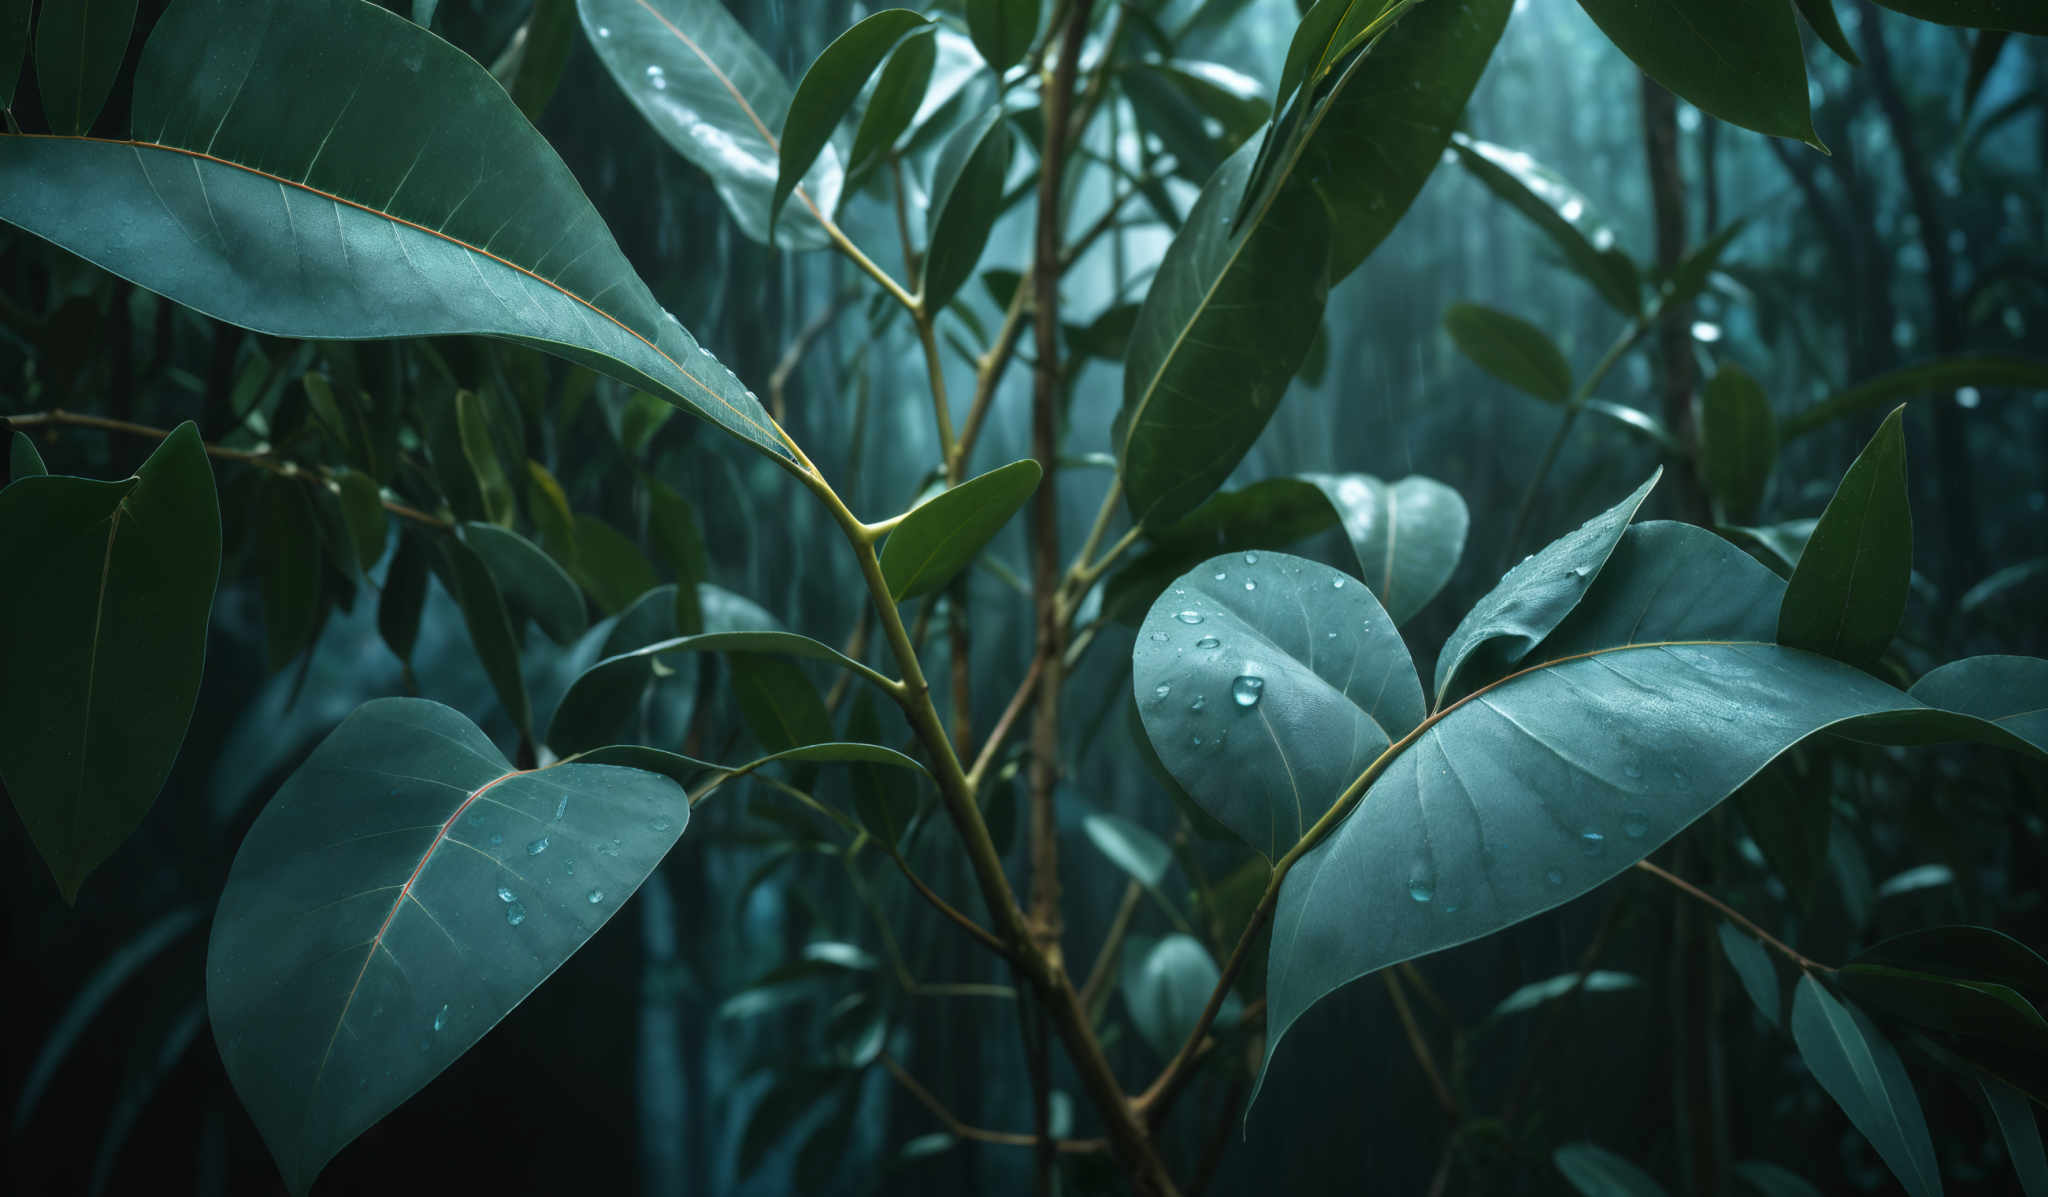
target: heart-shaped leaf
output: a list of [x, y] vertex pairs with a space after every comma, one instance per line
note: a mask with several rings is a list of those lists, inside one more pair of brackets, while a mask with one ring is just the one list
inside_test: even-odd
[[879, 564], [892, 597], [900, 601], [929, 593], [944, 586], [967, 565], [1022, 506], [1037, 486], [1043, 472], [1036, 460], [1024, 459], [987, 472], [933, 497], [911, 510], [883, 544]]
[[1813, 531], [1788, 583], [1778, 631], [1778, 641], [1854, 664], [1870, 664], [1888, 647], [1903, 617], [1908, 594], [1912, 551], [1912, 524], [1906, 481], [1903, 407], [1886, 419], [1850, 468]]
[[1337, 513], [1359, 563], [1362, 578], [1397, 625], [1405, 623], [1440, 591], [1454, 572], [1463, 552], [1470, 516], [1462, 497], [1453, 489], [1432, 479], [1414, 475], [1391, 483], [1363, 474], [1332, 475], [1306, 474], [1300, 476], [1320, 489]]
[[1943, 1192], [1938, 1164], [1917, 1094], [1894, 1048], [1862, 1012], [1832, 996], [1812, 976], [1802, 976], [1795, 992], [1791, 1025], [1798, 1050], [1816, 1079], [1871, 1144], [1909, 1193], [1917, 1197], [1937, 1197]]
[[261, 813], [236, 854], [213, 926], [207, 965], [208, 1006], [226, 1070], [294, 1192], [303, 1192], [335, 1153], [442, 1072], [576, 951], [629, 898], [678, 838], [690, 815], [684, 791], [664, 776], [614, 766], [572, 763], [532, 772], [516, 772], [477, 728], [455, 711], [424, 700], [394, 698], [360, 706], [312, 754]]

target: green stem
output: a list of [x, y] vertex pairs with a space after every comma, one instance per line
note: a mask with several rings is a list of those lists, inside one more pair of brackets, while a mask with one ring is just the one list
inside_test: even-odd
[[1645, 333], [1649, 325], [1643, 317], [1636, 317], [1631, 320], [1570, 397], [1561, 423], [1548, 445], [1518, 504], [1516, 514], [1504, 544], [1504, 560], [1510, 559], [1531, 514], [1536, 496], [1540, 491], [1567, 437], [1589, 398], [1618, 361]]

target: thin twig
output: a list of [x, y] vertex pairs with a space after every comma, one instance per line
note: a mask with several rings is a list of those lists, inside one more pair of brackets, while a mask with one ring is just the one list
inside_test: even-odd
[[[889, 1053], [883, 1051], [878, 1058], [885, 1069], [916, 1100], [938, 1119], [948, 1132], [959, 1138], [1000, 1145], [1023, 1147], [1037, 1147], [1040, 1141], [1037, 1135], [989, 1130], [965, 1123], [928, 1089], [920, 1083]], [[1106, 1139], [1053, 1139], [1054, 1150], [1068, 1154], [1098, 1154], [1108, 1150]]]
[[988, 735], [967, 774], [970, 789], [978, 791], [1002, 746], [1034, 692], [1043, 662], [1035, 656], [1026, 675]]
[[1803, 971], [1833, 973], [1837, 971], [1834, 967], [1812, 960], [1768, 933], [1740, 912], [1696, 886], [1647, 860], [1637, 861], [1635, 867], [1657, 877], [1717, 911], [1787, 958]]
[[1445, 1115], [1455, 1123], [1460, 1117], [1459, 1105], [1443, 1075], [1440, 1068], [1402, 988], [1397, 973], [1392, 970], [1383, 970], [1381, 974], [1412, 1054], [1428, 1080], [1432, 1094]]
[[769, 377], [770, 414], [777, 424], [784, 423], [786, 415], [786, 390], [789, 379], [815, 344], [858, 299], [859, 291], [849, 288], [838, 294], [830, 305], [797, 333], [785, 350]]

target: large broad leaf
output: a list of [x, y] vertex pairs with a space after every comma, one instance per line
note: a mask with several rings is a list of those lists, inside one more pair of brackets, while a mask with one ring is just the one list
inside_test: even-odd
[[1103, 592], [1102, 617], [1136, 625], [1166, 586], [1204, 560], [1218, 552], [1283, 548], [1336, 525], [1338, 517], [1321, 489], [1300, 478], [1266, 478], [1243, 488], [1214, 494], [1192, 513], [1152, 534], [1152, 547], [1109, 578]]
[[1699, 473], [1729, 520], [1751, 519], [1762, 498], [1776, 461], [1777, 430], [1767, 396], [1751, 376], [1732, 364], [1723, 364], [1709, 381], [1700, 399], [1699, 417], [1700, 449]]
[[36, 33], [35, 68], [38, 89], [46, 116], [55, 132], [81, 135], [90, 129], [111, 91], [131, 37], [136, 14], [136, 0], [43, 0]]
[[883, 544], [879, 565], [893, 598], [900, 600], [926, 594], [943, 586], [958, 573], [1010, 519], [1034, 491], [1043, 473], [1037, 461], [1026, 459], [986, 472], [913, 508]]
[[2040, 35], [2048, 35], [2048, 11], [2044, 11], [2035, 0], [1875, 0], [1882, 6], [1920, 19], [1944, 24]]
[[1987, 655], [1962, 659], [1932, 670], [1912, 686], [1908, 693], [1931, 706], [1986, 720], [2044, 753], [2048, 753], [2048, 660], [2018, 656]]
[[1782, 421], [1781, 438], [1789, 441], [1845, 416], [1862, 411], [1889, 407], [1914, 398], [1952, 395], [1962, 388], [2009, 388], [2022, 393], [2048, 390], [2048, 363], [2009, 355], [1961, 355], [1912, 365], [1875, 377], [1830, 397]]
[[1820, 145], [1811, 124], [1802, 47], [1791, 7], [1782, 0], [1580, 0], [1580, 4], [1608, 37], [1652, 79], [1711, 115], [1756, 131]]
[[630, 897], [680, 835], [690, 813], [683, 790], [664, 776], [613, 766], [572, 763], [534, 772], [516, 772], [477, 728], [456, 712], [429, 701], [381, 699], [358, 708], [314, 752], [264, 809], [239, 848], [215, 917], [207, 963], [207, 993], [214, 1034], [230, 1077], [294, 1192], [303, 1192], [335, 1153], [448, 1067], [568, 958]]
[[1817, 1080], [1881, 1156], [1907, 1191], [1917, 1197], [1937, 1197], [1942, 1191], [1940, 1173], [1919, 1101], [1897, 1052], [1865, 1015], [1831, 995], [1809, 975], [1798, 983], [1793, 1005], [1792, 1030], [1801, 1055]]
[[482, 67], [418, 26], [364, 0], [177, 0], [156, 27], [137, 70], [132, 141], [0, 136], [0, 216], [159, 294], [231, 323], [286, 337], [358, 339], [477, 333], [528, 343], [655, 392], [786, 460], [790, 451], [757, 400], [653, 300], [567, 168]]
[[[744, 234], [767, 244], [781, 152], [775, 131], [785, 124], [793, 91], [768, 54], [748, 34], [720, 0], [576, 0], [589, 41], [617, 84], [658, 134], [681, 155], [707, 173]], [[823, 223], [837, 208], [843, 179], [837, 155], [827, 144], [795, 189], [796, 207], [785, 221], [773, 222], [773, 243], [785, 249], [816, 249], [830, 243]]]
[[1203, 183], [1226, 158], [1259, 131], [1271, 112], [1255, 80], [1230, 68], [1211, 62], [1170, 61], [1133, 63], [1123, 67], [1116, 77], [1146, 133], [1157, 136], [1175, 160], [1175, 173], [1197, 184]]
[[221, 525], [211, 470], [194, 424], [176, 429], [132, 478], [113, 483], [46, 474], [18, 479], [0, 494], [0, 641], [0, 774], [18, 813], [68, 902], [86, 877], [136, 828], [160, 789], [184, 738], [200, 685], [208, 620], [221, 560]]
[[1537, 398], [1560, 405], [1567, 403], [1572, 395], [1573, 377], [1570, 365], [1550, 337], [1535, 326], [1509, 314], [1478, 304], [1453, 304], [1444, 314], [1443, 323], [1460, 351], [1489, 374]]
[[1357, 558], [1363, 579], [1397, 625], [1403, 624], [1432, 599], [1450, 579], [1462, 555], [1470, 517], [1461, 495], [1447, 485], [1425, 477], [1411, 476], [1391, 483], [1363, 474], [1332, 475], [1304, 474], [1300, 477], [1319, 488], [1336, 511]]
[[1626, 315], [1636, 315], [1642, 307], [1640, 274], [1635, 264], [1618, 246], [1618, 233], [1595, 209], [1591, 201], [1575, 187], [1524, 152], [1457, 134], [1451, 143], [1461, 163], [1490, 190], [1533, 222], [1559, 249], [1567, 266], [1587, 280], [1612, 307]]
[[1912, 524], [1907, 487], [1902, 407], [1887, 418], [1846, 474], [1809, 538], [1788, 583], [1777, 636], [1780, 642], [1862, 665], [1873, 662], [1890, 643], [1902, 620], [1908, 596], [1912, 551]]
[[1133, 652], [1133, 686], [1147, 736], [1168, 771], [1207, 813], [1265, 856], [1277, 859], [1297, 843], [1352, 778], [1420, 722], [1426, 709], [1414, 666], [1392, 620], [1364, 586], [1325, 565], [1285, 554], [1248, 552], [1217, 557], [1196, 567], [1160, 596], [1142, 624]]
[[827, 146], [835, 130], [866, 83], [899, 39], [912, 29], [929, 29], [927, 18], [908, 10], [894, 7], [862, 19], [825, 49], [803, 76], [789, 106], [778, 151], [778, 173], [770, 209], [771, 231], [785, 201]]
[[1770, 642], [1782, 589], [1777, 576], [1713, 534], [1686, 525], [1654, 523], [1630, 530], [1581, 604], [1508, 675], [1438, 712], [1351, 782], [1316, 798], [1325, 807], [1343, 793], [1362, 796], [1336, 829], [1302, 855], [1280, 890], [1269, 965], [1269, 1072], [1290, 1027], [1307, 1007], [1348, 982], [1404, 960], [1473, 939], [1570, 900], [1619, 874], [1684, 829], [1782, 752], [1811, 734], [1874, 714], [1925, 710], [1915, 700], [1846, 665]]

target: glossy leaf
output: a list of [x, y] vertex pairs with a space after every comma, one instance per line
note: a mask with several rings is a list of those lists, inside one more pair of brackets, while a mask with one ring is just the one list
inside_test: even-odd
[[1917, 1095], [1895, 1050], [1864, 1014], [1831, 995], [1810, 976], [1802, 976], [1795, 992], [1791, 1027], [1801, 1055], [1819, 1083], [1876, 1150], [1907, 1191], [1917, 1197], [1942, 1193], [1940, 1173]]
[[1152, 533], [1152, 548], [1111, 576], [1104, 590], [1103, 617], [1135, 625], [1167, 586], [1205, 559], [1221, 551], [1281, 549], [1338, 524], [1337, 514], [1322, 490], [1301, 478], [1267, 478], [1237, 490], [1218, 492], [1184, 518]]
[[[1604, 33], [1652, 79], [1709, 114], [1759, 132], [1820, 145], [1811, 125], [1803, 53], [1792, 11], [1782, 0], [1669, 0], [1650, 6], [1635, 0], [1578, 0]], [[1729, 63], [1742, 63], [1742, 70], [1730, 70]]]
[[1754, 1005], [1772, 1026], [1781, 1025], [1780, 996], [1777, 971], [1769, 955], [1759, 941], [1726, 920], [1717, 925], [1717, 933], [1722, 951]]
[[1856, 412], [1892, 407], [1909, 400], [1931, 396], [1949, 396], [1964, 387], [2013, 389], [2022, 392], [2048, 390], [2048, 362], [2005, 355], [1982, 354], [1947, 357], [1898, 369], [1865, 381], [1781, 421], [1781, 440], [1788, 441]]
[[1478, 304], [1454, 304], [1444, 313], [1443, 324], [1462, 353], [1490, 375], [1538, 399], [1562, 405], [1572, 397], [1573, 379], [1570, 365], [1548, 335], [1535, 326], [1509, 314]]
[[1577, 1142], [1561, 1146], [1553, 1153], [1553, 1163], [1582, 1197], [1665, 1197], [1665, 1190], [1652, 1178], [1631, 1162], [1591, 1143]]
[[965, 0], [968, 30], [975, 46], [992, 70], [999, 75], [1021, 60], [1036, 36], [1041, 16], [1041, 0]]
[[566, 572], [535, 545], [518, 534], [492, 524], [466, 523], [460, 529], [463, 539], [483, 561], [506, 604], [508, 612], [517, 620], [532, 619], [551, 640], [567, 646], [585, 631], [588, 621], [582, 592]]
[[2017, 1090], [1993, 1078], [1979, 1075], [1977, 1081], [1998, 1125], [2007, 1148], [2007, 1154], [2026, 1197], [2048, 1197], [2048, 1154], [2044, 1149], [2036, 1114], [2025, 1096]]
[[1491, 191], [1534, 223], [1558, 247], [1566, 266], [1586, 279], [1611, 306], [1627, 316], [1641, 311], [1641, 282], [1637, 267], [1617, 245], [1618, 234], [1578, 189], [1524, 152], [1457, 134], [1450, 141], [1461, 163]]
[[1861, 66], [1860, 58], [1855, 52], [1841, 26], [1834, 8], [1835, 0], [1794, 0], [1808, 27], [1837, 55], [1852, 65]]
[[2048, 752], [2048, 661], [2030, 657], [1989, 655], [1967, 658], [1938, 667], [1921, 678], [1910, 690], [1911, 695], [1926, 704], [1987, 720], [2043, 752]]
[[[132, 142], [52, 137], [0, 137], [0, 216], [151, 290], [222, 320], [280, 336], [355, 339], [477, 333], [528, 343], [660, 394], [785, 460], [789, 449], [755, 398], [653, 301], [565, 165], [481, 67], [417, 25], [362, 0], [176, 0], [151, 35], [136, 78]], [[345, 63], [346, 70], [307, 72], [306, 61]], [[291, 99], [293, 120], [274, 120], [283, 97]]]
[[1907, 602], [1912, 553], [1912, 523], [1907, 489], [1902, 407], [1889, 416], [1847, 472], [1812, 533], [1788, 583], [1777, 636], [1780, 642], [1857, 664], [1873, 662], [1890, 643], [1899, 626]]
[[114, 483], [50, 475], [22, 478], [0, 492], [0, 572], [10, 579], [0, 596], [0, 780], [67, 902], [74, 899], [83, 880], [137, 828], [177, 758], [198, 694], [205, 655], [207, 626], [221, 561], [220, 520], [212, 474], [195, 426], [187, 422], [174, 431], [132, 477]]
[[1330, 475], [1305, 474], [1300, 477], [1318, 488], [1334, 508], [1358, 561], [1362, 578], [1397, 625], [1403, 624], [1431, 600], [1451, 578], [1462, 555], [1470, 518], [1461, 495], [1441, 482], [1415, 475], [1391, 483], [1363, 474]]
[[32, 439], [22, 432], [14, 431], [10, 442], [9, 483], [28, 477], [46, 475], [48, 471]]
[[934, 167], [929, 240], [922, 266], [922, 283], [927, 306], [933, 311], [945, 306], [972, 275], [1000, 213], [1014, 145], [1013, 135], [1000, 106], [994, 106], [979, 119], [960, 128], [945, 144]]
[[1943, 24], [2048, 36], [2048, 14], [2030, 0], [1876, 0], [1881, 6], [1924, 20]]
[[1439, 705], [1473, 685], [1492, 680], [1517, 664], [1570, 614], [1596, 580], [1634, 516], [1661, 475], [1661, 469], [1623, 501], [1596, 516], [1511, 569], [1494, 588], [1471, 608], [1445, 643], [1437, 662], [1435, 696]]
[[1163, 1060], [1171, 1059], [1195, 1025], [1221, 973], [1202, 943], [1187, 934], [1172, 934], [1141, 952], [1131, 952], [1124, 969], [1123, 992], [1125, 1004], [1142, 1040]]
[[937, 37], [915, 37], [902, 40], [885, 63], [855, 133], [846, 173], [847, 187], [857, 187], [892, 151], [920, 109], [931, 81], [937, 54]]
[[884, 543], [879, 562], [892, 597], [900, 601], [940, 589], [964, 568], [1015, 514], [1037, 487], [1043, 471], [1035, 460], [1023, 459], [984, 473], [936, 496], [912, 509]]
[[226, 1070], [293, 1191], [302, 1193], [335, 1153], [442, 1072], [575, 952], [630, 897], [679, 836], [690, 814], [683, 790], [664, 777], [620, 767], [574, 763], [534, 772], [516, 772], [485, 736], [457, 712], [425, 700], [393, 698], [361, 706], [326, 739], [272, 799], [240, 845], [215, 917], [207, 963], [207, 1004]]
[[469, 638], [503, 708], [524, 737], [531, 737], [532, 717], [530, 702], [519, 660], [520, 646], [505, 599], [481, 554], [463, 539], [447, 538], [439, 543], [439, 575], [460, 609]]
[[35, 46], [35, 73], [42, 106], [54, 133], [82, 135], [91, 128], [111, 92], [132, 35], [137, 7], [135, 0], [41, 0]]
[[824, 225], [838, 205], [843, 180], [836, 152], [825, 146], [794, 192], [798, 206], [787, 221], [770, 222], [781, 157], [775, 131], [784, 127], [793, 94], [786, 79], [720, 0], [576, 0], [588, 40], [618, 85], [658, 135], [682, 156], [707, 173], [743, 233], [758, 242], [771, 243], [792, 250], [820, 248], [830, 243]]
[[1669, 453], [1680, 454], [1680, 446], [1669, 430], [1661, 421], [1635, 407], [1594, 399], [1582, 400], [1581, 410], [1589, 415], [1604, 419], [1637, 436], [1644, 438]]
[[1367, 589], [1327, 566], [1284, 553], [1249, 553], [1220, 556], [1198, 566], [1163, 593], [1145, 618], [1133, 650], [1133, 685], [1147, 737], [1170, 773], [1207, 813], [1269, 859], [1281, 857], [1318, 821], [1350, 780], [1422, 720], [1425, 707], [1412, 662], [1393, 622]]
[[1767, 396], [1752, 377], [1731, 363], [1725, 363], [1714, 373], [1701, 396], [1699, 416], [1700, 476], [1729, 519], [1749, 519], [1761, 502], [1777, 456], [1777, 428]]
[[769, 212], [769, 226], [772, 230], [783, 206], [802, 177], [810, 171], [866, 83], [899, 40], [911, 30], [930, 26], [928, 19], [907, 9], [891, 8], [867, 16], [833, 41], [807, 69], [790, 102], [778, 150], [778, 171]]
[[1176, 173], [1197, 184], [1204, 182], [1227, 158], [1256, 134], [1271, 112], [1255, 80], [1218, 63], [1167, 61], [1131, 63], [1116, 76], [1146, 133], [1159, 137], [1163, 146], [1176, 160]]

